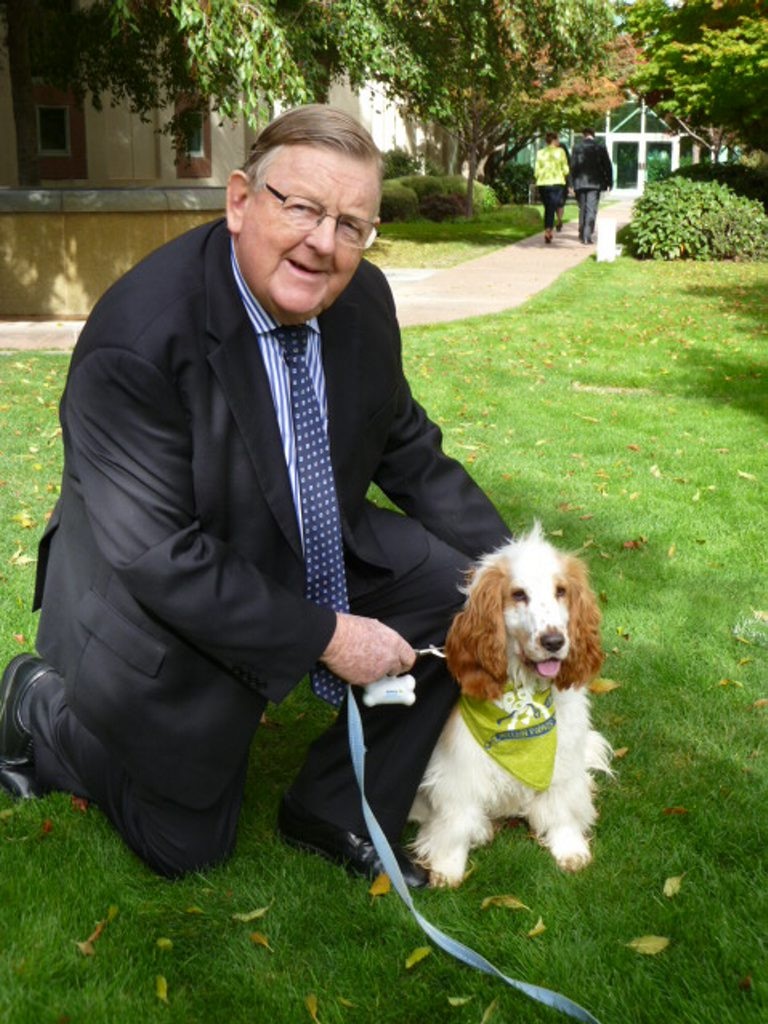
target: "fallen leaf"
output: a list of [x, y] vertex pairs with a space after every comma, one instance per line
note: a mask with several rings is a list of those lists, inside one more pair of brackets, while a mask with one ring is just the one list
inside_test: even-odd
[[527, 937], [534, 938], [542, 934], [546, 931], [546, 927], [543, 922], [543, 920], [540, 916], [535, 926], [527, 933]]
[[266, 906], [249, 912], [239, 913], [234, 913], [232, 916], [232, 920], [240, 922], [247, 923], [262, 917], [268, 912], [270, 906]]
[[743, 684], [739, 681], [726, 678], [722, 678], [718, 684], [720, 687], [724, 687], [733, 686], [739, 688], [743, 688]]
[[665, 882], [663, 888], [663, 894], [670, 899], [678, 895], [680, 891], [684, 874], [683, 875], [670, 877]]
[[656, 955], [666, 949], [670, 942], [669, 938], [653, 935], [647, 935], [635, 939], [625, 945], [642, 955]]
[[267, 937], [262, 932], [250, 932], [250, 939], [253, 944], [262, 946], [271, 952], [274, 952], [268, 941]]
[[738, 471], [738, 475], [740, 478], [752, 481], [756, 481], [757, 477], [753, 474], [746, 472], [742, 471]]
[[673, 806], [664, 809], [663, 813], [668, 816], [683, 816], [689, 813], [688, 809], [682, 806]]
[[70, 801], [72, 810], [73, 810], [79, 813], [86, 813], [90, 804], [86, 799], [72, 795]]
[[497, 1007], [498, 1003], [498, 997], [492, 1001], [486, 1009], [481, 1020], [481, 1024], [487, 1024]]
[[155, 982], [155, 991], [157, 999], [167, 1004], [168, 1004], [168, 986], [166, 978], [161, 975], [157, 975]]
[[753, 986], [752, 979], [751, 975], [747, 975], [739, 981], [739, 989], [743, 991], [751, 991]]
[[204, 911], [199, 907], [193, 905], [186, 908], [185, 913], [192, 915], [203, 915]]
[[171, 939], [165, 937], [161, 937], [156, 940], [156, 947], [163, 951], [170, 951], [173, 947], [173, 943]]
[[416, 947], [408, 957], [405, 962], [405, 967], [409, 970], [424, 959], [431, 954], [431, 947]]
[[629, 751], [629, 747], [623, 747], [613, 750], [613, 757], [616, 759], [622, 759], [626, 756]]
[[377, 897], [385, 895], [391, 892], [391, 881], [389, 877], [386, 873], [380, 873], [374, 880], [367, 892], [373, 897]]
[[107, 924], [107, 920], [101, 920], [96, 926], [94, 930], [88, 938], [84, 941], [75, 943], [83, 956], [91, 956], [95, 955], [95, 950], [94, 943], [98, 940]]
[[485, 898], [482, 902], [481, 909], [486, 909], [489, 907], [502, 907], [514, 910], [530, 910], [530, 908], [515, 897], [511, 895], [498, 895]]
[[468, 996], [466, 997], [448, 997], [447, 1000], [450, 1006], [455, 1007], [459, 1007], [467, 1004], [471, 1001], [473, 997]]
[[768, 698], [760, 698], [753, 703], [753, 707], [757, 709], [763, 708], [768, 706]]
[[590, 683], [588, 688], [590, 692], [598, 695], [610, 692], [621, 686], [619, 682], [613, 680], [602, 678], [597, 678]]
[[318, 1011], [318, 1003], [317, 996], [313, 993], [311, 993], [305, 997], [305, 1006], [312, 1020], [318, 1024], [319, 1024], [317, 1015]]

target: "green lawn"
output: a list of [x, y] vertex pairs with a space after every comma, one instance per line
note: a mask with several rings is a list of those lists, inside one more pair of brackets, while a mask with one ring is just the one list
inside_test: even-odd
[[[473, 855], [474, 871], [460, 891], [417, 893], [417, 907], [435, 924], [481, 952], [507, 974], [563, 992], [591, 1010], [605, 1024], [758, 1024], [768, 1019], [766, 706], [768, 686], [766, 489], [768, 458], [765, 310], [768, 306], [768, 265], [642, 264], [623, 258], [611, 264], [588, 260], [529, 303], [504, 315], [405, 331], [405, 359], [415, 392], [444, 427], [446, 448], [468, 464], [516, 531], [539, 517], [554, 540], [586, 557], [604, 610], [605, 676], [621, 685], [594, 700], [595, 722], [619, 751], [615, 780], [600, 782], [594, 863], [582, 875], [564, 876], [521, 828], [503, 828], [492, 846]], [[414, 948], [428, 944], [395, 895], [374, 899], [341, 869], [281, 846], [273, 832], [279, 793], [330, 712], [299, 692], [272, 713], [254, 743], [252, 771], [236, 856], [220, 869], [170, 884], [153, 876], [122, 847], [96, 808], [82, 809], [63, 794], [19, 806], [0, 794], [0, 1020], [11, 1023], [292, 1024], [313, 1019], [305, 1000], [314, 993], [320, 1024], [503, 1024], [565, 1020], [493, 980], [458, 964], [436, 949], [409, 971], [405, 961]], [[0, 655], [3, 660], [33, 644], [35, 624], [29, 609], [37, 537], [55, 497], [60, 459], [55, 407], [66, 369], [65, 356], [8, 354], [0, 357]], [[665, 951], [641, 956], [627, 944], [648, 934], [670, 939]], [[513, 894], [530, 910], [481, 909], [486, 896]], [[89, 957], [78, 946], [106, 921]], [[682, 878], [678, 895], [664, 895], [665, 881]], [[265, 908], [263, 915], [246, 922], [233, 917]], [[529, 938], [540, 917], [546, 930]]]

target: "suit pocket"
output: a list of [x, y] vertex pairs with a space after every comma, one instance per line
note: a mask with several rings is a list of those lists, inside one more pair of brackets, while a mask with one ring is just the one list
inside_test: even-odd
[[166, 653], [165, 645], [119, 613], [102, 597], [91, 589], [84, 596], [78, 608], [78, 618], [86, 629], [127, 664], [150, 677], [156, 677], [163, 663]]

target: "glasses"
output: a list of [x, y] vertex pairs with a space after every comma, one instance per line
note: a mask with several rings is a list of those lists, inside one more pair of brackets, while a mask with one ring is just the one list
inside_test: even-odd
[[373, 222], [347, 214], [330, 215], [321, 204], [300, 196], [282, 194], [265, 182], [263, 187], [280, 203], [284, 217], [296, 230], [308, 233], [320, 225], [325, 218], [329, 217], [336, 222], [336, 237], [341, 244], [360, 250], [369, 249], [377, 236], [377, 228]]

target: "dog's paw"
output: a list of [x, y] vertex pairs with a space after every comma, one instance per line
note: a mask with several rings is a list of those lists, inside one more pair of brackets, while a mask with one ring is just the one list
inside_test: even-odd
[[592, 857], [588, 841], [585, 837], [576, 830], [568, 828], [559, 830], [550, 835], [547, 844], [557, 864], [562, 870], [573, 873], [584, 869], [591, 861]]
[[456, 888], [462, 883], [464, 876], [463, 872], [457, 878], [454, 874], [449, 875], [433, 869], [429, 873], [429, 888]]

